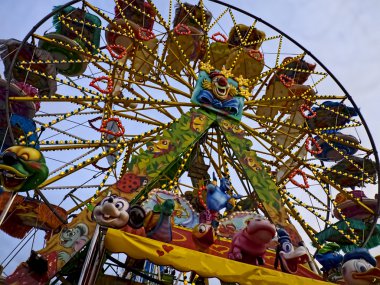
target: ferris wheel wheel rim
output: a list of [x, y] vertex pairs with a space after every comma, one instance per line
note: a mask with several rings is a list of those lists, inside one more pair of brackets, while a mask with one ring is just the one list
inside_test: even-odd
[[[347, 91], [341, 83], [327, 67], [311, 52], [290, 36], [266, 21], [240, 8], [220, 0], [208, 0], [211, 2], [222, 5], [229, 8], [253, 18], [277, 32], [279, 33], [302, 50], [324, 69], [326, 72], [333, 80], [343, 92], [356, 111], [364, 128], [370, 142], [372, 149], [372, 153], [375, 158], [375, 162], [377, 173], [380, 174], [380, 161], [375, 142], [367, 124], [360, 110], [354, 101], [352, 97]], [[27, 42], [27, 41], [38, 28], [55, 14], [69, 6], [84, 1], [82, 0], [72, 0], [60, 6], [58, 9], [51, 12], [38, 22], [28, 33], [24, 38], [16, 52], [9, 69], [12, 70], [16, 62], [17, 57], [22, 48]], [[5, 104], [5, 112], [9, 137], [12, 143], [16, 143], [13, 134], [10, 121], [9, 98], [9, 93], [12, 77], [12, 73], [9, 73], [7, 77]], [[373, 223], [371, 227], [367, 238], [363, 241], [362, 246], [365, 246], [369, 240], [376, 227], [376, 222], [380, 215], [380, 199], [378, 199], [376, 210], [374, 216]], [[379, 182], [380, 178], [378, 174], [377, 182], [378, 186], [378, 195], [380, 198], [380, 184]], [[328, 201], [329, 205], [330, 201]]]

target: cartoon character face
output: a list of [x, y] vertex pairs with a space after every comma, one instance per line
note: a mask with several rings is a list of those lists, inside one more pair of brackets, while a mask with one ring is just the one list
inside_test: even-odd
[[232, 189], [232, 184], [230, 180], [229, 181], [229, 177], [222, 177], [220, 180], [220, 189], [225, 193], [229, 193]]
[[359, 273], [365, 273], [374, 267], [369, 263], [363, 259], [353, 259], [348, 261], [347, 261], [343, 264], [342, 269], [342, 274], [346, 284], [355, 285], [368, 285], [373, 283], [369, 281], [364, 279], [357, 279], [355, 275]]
[[131, 207], [126, 199], [119, 197], [115, 195], [112, 195], [105, 198], [94, 208], [93, 215], [93, 219], [99, 224], [103, 226], [114, 228], [121, 228], [127, 225], [127, 224], [136, 229], [141, 227], [143, 223], [145, 216], [145, 211], [141, 207], [136, 205]]
[[154, 145], [155, 151], [160, 151], [168, 149], [170, 145], [170, 141], [166, 139], [163, 139], [159, 141], [155, 144]]
[[192, 115], [192, 120], [190, 125], [192, 130], [197, 132], [201, 132], [205, 129], [205, 125], [207, 121], [206, 119], [207, 119], [206, 115], [194, 113]]
[[306, 262], [310, 261], [310, 258], [306, 248], [304, 246], [300, 246], [296, 248], [293, 247], [290, 237], [287, 231], [282, 228], [277, 229], [278, 240], [279, 244], [277, 250], [282, 263], [282, 270], [285, 272], [291, 273], [293, 274], [297, 272], [298, 268], [298, 264], [306, 263]]
[[380, 280], [380, 268], [377, 267], [378, 263], [376, 259], [369, 253], [368, 249], [364, 248], [356, 248], [349, 252], [345, 254], [343, 258], [342, 274], [346, 284], [351, 285], [362, 285], [377, 284]]
[[70, 229], [68, 228], [64, 228], [61, 233], [60, 238], [60, 243], [63, 247], [68, 248], [74, 248], [76, 243], [77, 243], [81, 240], [84, 240], [86, 243], [88, 240], [88, 236], [87, 238], [88, 232], [88, 227], [86, 224], [80, 223], [75, 226], [75, 227]]
[[201, 224], [196, 225], [193, 229], [192, 234], [192, 238], [197, 244], [205, 246], [211, 246], [215, 241], [215, 236], [213, 227], [210, 225], [201, 223]]
[[241, 137], [244, 136], [245, 132], [243, 129], [239, 128], [239, 125], [235, 124], [237, 125], [232, 125], [231, 128], [232, 132], [237, 135]]
[[216, 75], [217, 76], [212, 77], [211, 85], [213, 94], [220, 100], [222, 100], [222, 101], [227, 99], [229, 94], [230, 86], [228, 82], [226, 77], [220, 74]]
[[166, 139], [162, 139], [156, 142], [152, 145], [148, 147], [148, 150], [154, 153], [154, 157], [157, 157], [167, 153], [170, 152], [173, 147], [170, 140]]
[[122, 228], [128, 223], [129, 219], [129, 215], [128, 211], [129, 207], [129, 203], [125, 199], [112, 195], [114, 196], [109, 196], [105, 198], [94, 208], [93, 215], [95, 221], [99, 224], [103, 226], [115, 228]]
[[175, 201], [172, 199], [166, 199], [162, 205], [161, 210], [162, 215], [171, 216], [174, 211], [175, 207]]
[[230, 71], [224, 68], [220, 71], [216, 70], [206, 64], [206, 68], [202, 65], [191, 99], [191, 102], [211, 110], [215, 112], [239, 121], [241, 120], [244, 104], [244, 92], [238, 90], [239, 83], [231, 77], [233, 76]]
[[264, 243], [268, 243], [272, 240], [276, 233], [276, 229], [274, 225], [268, 220], [264, 217], [257, 214], [254, 218], [247, 221], [247, 225], [245, 229], [248, 238], [257, 241]]
[[244, 161], [252, 170], [257, 171], [261, 170], [262, 168], [258, 161], [256, 160], [254, 156], [248, 156], [244, 158]]
[[239, 137], [244, 137], [245, 133], [245, 131], [244, 130], [240, 128], [238, 124], [234, 124], [227, 120], [221, 120], [221, 124], [222, 128], [234, 134]]
[[0, 157], [0, 183], [6, 191], [13, 192], [27, 191], [33, 189], [47, 179], [49, 170], [46, 165], [45, 160], [41, 152], [33, 148], [20, 146], [12, 146], [3, 152]]
[[231, 122], [227, 120], [222, 120], [221, 123], [221, 125], [224, 129], [229, 130], [230, 130], [230, 129], [232, 126]]
[[211, 91], [214, 96], [219, 100], [222, 102], [227, 100], [236, 95], [237, 95], [237, 90], [235, 86], [231, 85], [228, 81], [228, 80], [223, 74], [218, 71], [212, 71], [209, 75], [211, 82], [207, 79], [202, 80], [202, 88]]

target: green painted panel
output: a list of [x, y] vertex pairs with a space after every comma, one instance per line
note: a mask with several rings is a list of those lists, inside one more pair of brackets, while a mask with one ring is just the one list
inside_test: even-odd
[[288, 217], [284, 207], [281, 202], [281, 197], [278, 191], [278, 188], [265, 169], [260, 159], [257, 155], [255, 151], [251, 150], [252, 142], [244, 137], [245, 132], [240, 127], [238, 123], [224, 117], [218, 117], [218, 123], [224, 134], [228, 142], [238, 159], [245, 173], [248, 180], [249, 180], [267, 213], [270, 220], [274, 223], [281, 226], [285, 225]]
[[200, 109], [192, 109], [169, 127], [163, 131], [162, 135], [157, 135], [154, 141], [147, 144], [147, 150], [140, 148], [140, 154], [132, 156], [128, 166], [129, 171], [140, 176], [146, 176], [148, 179], [148, 184], [145, 190], [140, 193], [135, 199], [145, 194], [153, 188], [163, 184], [173, 177], [179, 167], [182, 160], [182, 156], [192, 147], [193, 147], [209, 128], [216, 119], [216, 115], [212, 114]]

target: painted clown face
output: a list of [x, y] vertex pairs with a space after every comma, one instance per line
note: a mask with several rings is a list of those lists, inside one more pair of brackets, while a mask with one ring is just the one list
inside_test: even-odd
[[219, 74], [212, 77], [211, 85], [212, 89], [212, 93], [220, 100], [223, 101], [227, 99], [228, 99], [230, 88], [230, 86], [225, 76], [221, 74]]

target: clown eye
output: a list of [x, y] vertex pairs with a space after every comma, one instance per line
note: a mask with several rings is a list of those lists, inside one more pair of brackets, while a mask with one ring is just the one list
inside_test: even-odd
[[282, 250], [287, 253], [292, 251], [293, 249], [293, 245], [289, 242], [284, 242], [282, 245]]
[[122, 209], [124, 207], [124, 203], [122, 202], [117, 202], [115, 205], [116, 208], [118, 209]]
[[203, 224], [199, 226], [199, 231], [200, 233], [204, 233], [206, 230], [205, 224], [204, 226]]
[[366, 263], [362, 261], [356, 261], [354, 264], [355, 268], [357, 272], [364, 272], [368, 271], [369, 267], [369, 264]]

